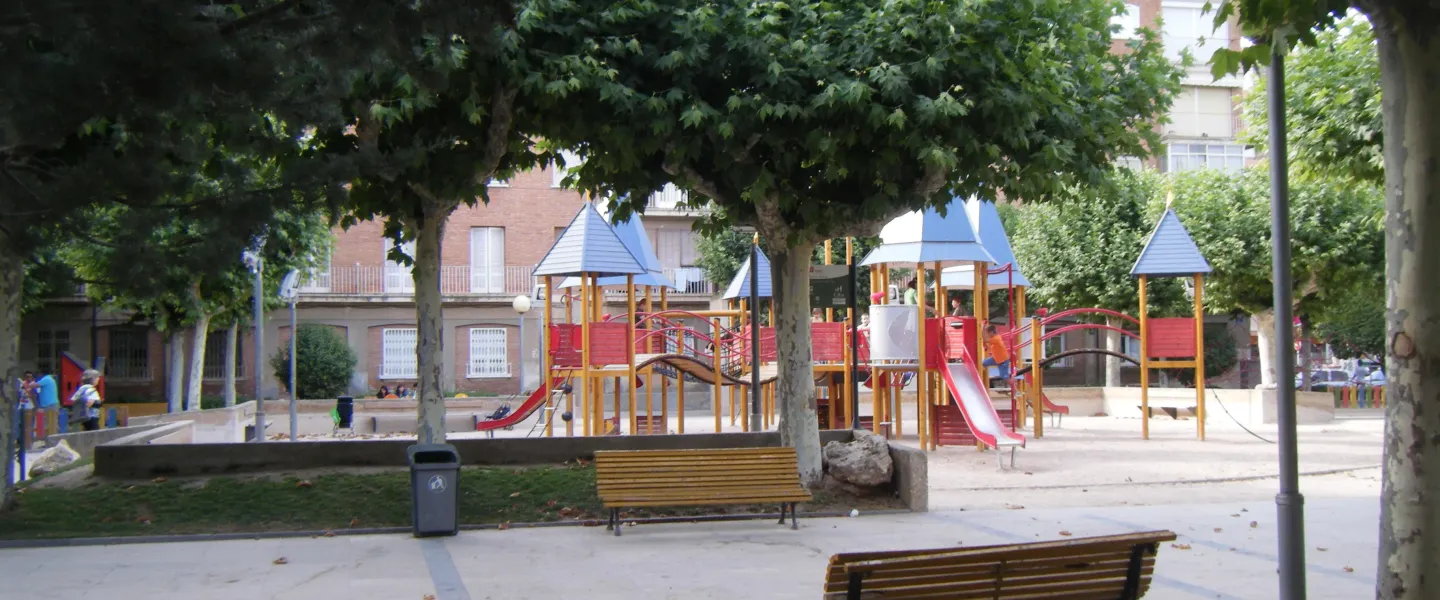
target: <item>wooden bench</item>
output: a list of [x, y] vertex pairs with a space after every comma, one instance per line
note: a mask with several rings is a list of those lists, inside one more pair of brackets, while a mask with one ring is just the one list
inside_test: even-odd
[[742, 504], [779, 503], [781, 507], [780, 524], [784, 524], [787, 506], [790, 514], [792, 529], [796, 529], [795, 504], [813, 499], [799, 481], [796, 454], [792, 447], [697, 450], [597, 451], [595, 455], [596, 476], [598, 496], [610, 513], [607, 529], [612, 529], [617, 537], [621, 534], [620, 509], [659, 506], [700, 506]]
[[1176, 534], [1169, 531], [1150, 532], [1021, 544], [842, 554], [832, 556], [826, 573], [825, 598], [833, 600], [870, 598], [1025, 599], [1053, 598], [1107, 600], [1128, 600], [1140, 598], [1148, 591], [1160, 543], [1176, 540]]

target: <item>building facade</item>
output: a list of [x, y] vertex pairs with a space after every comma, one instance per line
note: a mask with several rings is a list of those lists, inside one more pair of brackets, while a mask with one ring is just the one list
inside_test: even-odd
[[[580, 193], [562, 186], [563, 173], [553, 166], [519, 174], [511, 180], [489, 185], [490, 203], [457, 209], [448, 222], [442, 242], [440, 283], [443, 301], [444, 387], [445, 393], [510, 394], [538, 386], [542, 308], [541, 300], [522, 318], [511, 305], [516, 295], [536, 296], [538, 282], [530, 273], [587, 199]], [[328, 325], [347, 340], [359, 359], [350, 387], [354, 394], [369, 394], [381, 387], [415, 386], [417, 365], [414, 285], [410, 267], [388, 259], [393, 243], [382, 235], [383, 222], [373, 221], [334, 231], [323, 267], [303, 277], [296, 312], [297, 323]], [[131, 322], [130, 315], [106, 313], [79, 296], [54, 300], [26, 319], [22, 328], [21, 357], [23, 369], [51, 368], [65, 350], [83, 359], [105, 357], [110, 396], [146, 396], [159, 402], [164, 396], [170, 343], [145, 322]], [[681, 208], [684, 193], [670, 185], [649, 199], [645, 217], [646, 231], [667, 276], [678, 285], [666, 295], [674, 308], [705, 308], [717, 289], [695, 266], [697, 255], [692, 227], [699, 213]], [[227, 348], [224, 330], [209, 333], [205, 355], [205, 393], [219, 394]], [[289, 343], [290, 328], [287, 310], [268, 313], [263, 337], [266, 360]], [[253, 397], [253, 336], [246, 332], [239, 339], [237, 387], [241, 396]], [[266, 370], [262, 390], [267, 397], [282, 397], [275, 375]], [[623, 308], [623, 294], [606, 296], [611, 310]]]

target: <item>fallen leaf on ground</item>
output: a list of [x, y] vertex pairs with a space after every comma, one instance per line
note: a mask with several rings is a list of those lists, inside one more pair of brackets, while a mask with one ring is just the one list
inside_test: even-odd
[[1219, 533], [1223, 531], [1223, 529], [1218, 527], [1217, 527], [1212, 530], [1216, 533]]
[[556, 505], [558, 501], [556, 500], [548, 500], [546, 504], [547, 507], [552, 507]]
[[308, 480], [301, 480], [296, 483], [296, 488], [309, 488], [313, 487], [313, 483]]
[[1060, 536], [1064, 536], [1068, 537], [1073, 535], [1071, 532], [1067, 531], [1060, 531], [1059, 534]]
[[1248, 509], [1246, 509], [1242, 508], [1241, 512], [1249, 512]]
[[167, 479], [169, 478], [161, 476], [163, 477], [157, 477], [152, 480], [152, 483], [163, 483], [169, 480]]
[[336, 535], [330, 530], [325, 530], [323, 534], [323, 537], [333, 537]]
[[510, 493], [510, 497], [517, 497], [521, 495], [521, 492], [515, 492], [511, 494]]
[[359, 523], [359, 521], [358, 517], [351, 519], [348, 526], [351, 528], [355, 528]]
[[1324, 552], [1328, 551], [1328, 548], [1324, 547], [1316, 547], [1317, 551]]
[[1033, 475], [1033, 473], [1031, 472], [1023, 472], [1024, 475]]
[[1008, 509], [1013, 510], [1020, 510], [1026, 508], [1022, 505], [1017, 505], [1007, 504], [1004, 506]]
[[1236, 548], [1230, 546], [1229, 551], [1234, 552], [1238, 551], [1237, 550]]
[[1172, 543], [1170, 547], [1182, 550], [1190, 550], [1192, 545], [1186, 544], [1176, 543]]
[[1258, 528], [1259, 525], [1257, 521], [1251, 521], [1248, 525], [1252, 528]]
[[280, 557], [271, 562], [272, 564], [279, 565], [284, 565], [288, 564], [288, 559], [285, 557]]
[[1346, 567], [1343, 567], [1344, 572], [1351, 573], [1355, 572], [1353, 568], [1348, 566], [1344, 566]]
[[508, 522], [506, 523], [501, 523], [498, 525], [498, 529], [501, 530], [507, 530], [510, 528], [510, 524]]
[[422, 597], [422, 600], [436, 600], [436, 596], [435, 596], [431, 594], [427, 594]]

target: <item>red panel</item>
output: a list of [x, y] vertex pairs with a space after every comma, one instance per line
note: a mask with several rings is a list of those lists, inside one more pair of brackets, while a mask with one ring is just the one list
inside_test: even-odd
[[1178, 318], [1149, 318], [1147, 324], [1148, 350], [1150, 358], [1193, 358], [1196, 354], [1194, 319], [1189, 317]]
[[627, 335], [629, 324], [622, 321], [589, 324], [590, 360], [590, 366], [617, 365], [629, 364], [629, 356], [627, 350]]
[[[977, 322], [974, 317], [948, 317], [944, 319], [946, 325], [942, 328], [945, 336], [946, 357], [953, 359], [957, 359], [962, 355], [961, 351], [962, 347], [971, 357], [976, 356], [976, 332]], [[962, 325], [958, 328], [950, 326], [957, 321]]]
[[812, 359], [816, 362], [841, 362], [844, 357], [844, 344], [846, 340], [845, 329], [845, 323], [830, 323], [811, 323], [812, 337]]
[[552, 324], [549, 346], [552, 356], [553, 365], [559, 367], [579, 367], [582, 363], [582, 357], [580, 344], [581, 333], [579, 324]]

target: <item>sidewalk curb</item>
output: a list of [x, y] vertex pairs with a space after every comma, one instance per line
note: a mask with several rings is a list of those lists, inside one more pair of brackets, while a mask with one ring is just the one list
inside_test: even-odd
[[[1072, 489], [1116, 488], [1120, 487], [1197, 485], [1270, 480], [1279, 478], [1278, 474], [1272, 475], [1255, 475], [1205, 479], [1144, 482], [1120, 482], [1089, 484], [1071, 484], [1044, 486], [1006, 486], [967, 488], [941, 488], [948, 492], [1017, 491], [1038, 491]], [[1310, 471], [1299, 473], [1300, 477], [1330, 475], [1364, 470], [1379, 469], [1383, 465], [1369, 465]]]
[[[170, 543], [282, 539], [405, 534], [413, 530], [409, 527], [385, 527], [381, 528], [361, 528], [337, 530], [209, 534], [192, 534], [20, 540], [0, 540], [0, 550]], [[778, 519], [779, 512], [667, 517], [627, 520], [636, 524], [654, 524]], [[505, 529], [531, 529], [565, 527], [602, 527], [605, 521], [598, 519], [587, 520], [520, 523], [505, 523]], [[849, 517], [849, 512], [827, 511], [799, 515], [808, 518], [830, 518]], [[461, 531], [501, 530], [501, 524], [469, 524], [460, 526]], [[912, 513], [907, 509], [876, 509], [862, 512], [862, 515], [894, 515]]]

